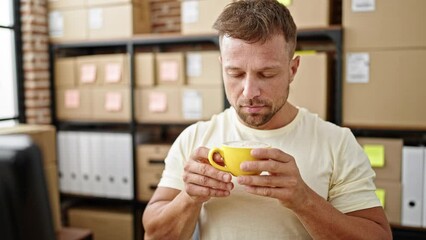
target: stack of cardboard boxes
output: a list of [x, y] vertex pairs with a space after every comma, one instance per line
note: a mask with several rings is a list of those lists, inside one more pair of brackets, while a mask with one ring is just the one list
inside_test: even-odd
[[122, 38], [128, 38], [136, 34], [149, 33], [151, 29], [149, 2], [148, 0], [50, 0], [48, 1], [49, 17], [49, 33], [51, 42], [79, 41], [90, 40], [98, 40]]
[[[215, 33], [212, 27], [216, 19], [222, 11], [228, 4], [239, 0], [183, 0], [181, 3], [181, 33], [186, 35], [189, 34], [198, 34]], [[319, 0], [315, 1], [303, 0], [277, 0], [281, 3], [288, 7], [298, 27], [302, 29], [328, 27], [332, 22], [333, 12], [337, 9], [334, 9], [335, 3], [334, 5], [335, 0]]]
[[[331, 102], [333, 98], [330, 97], [332, 93], [331, 88], [333, 83], [330, 72], [332, 66], [330, 56], [327, 52], [315, 51], [308, 50], [306, 51], [299, 51], [294, 54], [300, 57], [300, 65], [294, 81], [290, 84], [289, 101], [297, 106], [306, 108], [310, 111], [317, 114], [323, 119], [328, 120], [332, 113]], [[334, 1], [330, 0], [311, 1], [305, 0], [278, 0], [287, 7], [292, 15], [298, 29], [309, 29], [329, 27], [332, 23], [332, 14], [334, 11]]]
[[401, 196], [402, 180], [401, 175], [402, 171], [401, 169], [403, 154], [403, 143], [402, 139], [369, 138], [357, 138], [358, 142], [363, 148], [369, 158], [371, 164], [376, 174], [375, 184], [377, 189], [376, 193], [380, 200], [390, 223], [399, 225], [401, 222]]
[[369, 1], [343, 0], [343, 17], [345, 61], [343, 90], [343, 123], [348, 126], [355, 127], [362, 127], [394, 129], [426, 129], [426, 109], [420, 104], [426, 101], [426, 95], [423, 91], [426, 87], [426, 70], [424, 66], [426, 62], [426, 29], [423, 25], [426, 6], [426, 2], [421, 0], [409, 0], [402, 2], [395, 0], [383, 0]]
[[136, 110], [136, 120], [141, 123], [189, 123], [198, 120], [205, 120], [210, 118], [214, 114], [218, 113], [223, 110], [224, 102], [224, 97], [220, 64], [218, 51], [188, 51], [186, 52], [139, 53], [135, 55], [136, 96], [135, 102]]
[[[357, 128], [421, 130], [426, 128], [426, 110], [421, 104], [426, 98], [423, 90], [426, 86], [424, 79], [426, 75], [425, 63], [426, 55], [426, 30], [422, 25], [426, 7], [426, 2], [419, 0], [408, 0], [403, 3], [395, 0], [381, 0], [369, 1], [343, 0], [344, 51], [345, 55], [343, 93], [343, 124], [350, 127]], [[416, 175], [413, 171], [422, 170], [423, 155], [416, 157], [406, 153], [410, 147], [402, 145], [402, 141], [389, 139], [371, 140], [362, 139], [361, 143], [376, 143], [369, 160], [378, 159], [378, 151], [384, 152], [386, 159], [382, 168], [375, 168], [378, 177], [376, 181], [381, 197], [385, 200], [384, 207], [391, 223], [416, 226], [421, 226], [423, 176], [418, 176], [415, 182], [411, 181]], [[407, 223], [407, 212], [410, 219], [421, 217], [416, 224]], [[389, 159], [402, 159], [402, 170], [400, 162], [397, 167], [396, 162]], [[415, 193], [407, 194], [410, 190], [419, 186]], [[388, 173], [384, 179], [382, 172]], [[397, 201], [401, 201], [398, 207]]]
[[105, 55], [95, 55], [74, 57], [60, 58], [55, 61], [55, 82], [57, 119], [62, 120], [110, 122], [127, 122], [131, 120], [130, 100], [130, 84], [128, 58], [128, 54], [109, 54]]
[[164, 160], [166, 157], [171, 146], [167, 144], [144, 144], [138, 146], [137, 153], [137, 187], [138, 185], [137, 194], [137, 199], [140, 201], [145, 202], [149, 201], [159, 182], [161, 178], [164, 167]]

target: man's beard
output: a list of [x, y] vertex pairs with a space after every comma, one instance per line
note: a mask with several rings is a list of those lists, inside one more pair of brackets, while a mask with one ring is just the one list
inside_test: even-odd
[[[254, 98], [255, 99], [242, 100], [237, 103], [237, 108], [236, 110], [241, 120], [249, 126], [255, 127], [259, 127], [264, 125], [268, 123], [275, 115], [286, 103], [286, 99], [284, 98], [279, 102], [274, 105], [271, 101]], [[267, 110], [265, 113], [247, 113], [242, 111], [242, 106], [252, 106], [261, 105]]]

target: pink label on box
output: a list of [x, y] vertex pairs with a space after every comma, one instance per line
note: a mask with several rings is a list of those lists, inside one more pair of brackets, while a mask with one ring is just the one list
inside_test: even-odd
[[171, 81], [169, 82], [177, 81], [178, 79], [179, 69], [178, 71], [179, 65], [177, 61], [173, 61], [169, 60], [171, 61], [162, 61], [160, 65], [160, 81]]
[[121, 110], [122, 108], [122, 95], [121, 93], [113, 92], [107, 92], [105, 96], [105, 105], [104, 107], [106, 111], [111, 112], [116, 112]]
[[107, 63], [105, 67], [105, 81], [109, 83], [116, 83], [120, 81], [121, 79], [122, 69], [121, 64], [117, 63]]
[[83, 83], [93, 83], [96, 79], [96, 65], [94, 64], [85, 64], [81, 66], [80, 73], [80, 81]]
[[80, 106], [80, 94], [79, 90], [66, 90], [64, 94], [65, 100], [64, 102], [65, 108], [74, 109], [79, 108]]
[[165, 93], [159, 92], [151, 92], [149, 96], [149, 111], [152, 112], [165, 112], [167, 109], [167, 96]]

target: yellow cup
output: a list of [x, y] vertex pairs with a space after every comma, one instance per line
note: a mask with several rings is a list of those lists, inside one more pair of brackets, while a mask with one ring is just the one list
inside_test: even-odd
[[[254, 148], [266, 148], [271, 147], [267, 144], [258, 142], [250, 141], [236, 141], [224, 143], [220, 148], [217, 147], [210, 149], [208, 157], [210, 164], [217, 169], [223, 171], [228, 172], [235, 176], [246, 175], [256, 175], [261, 173], [259, 172], [249, 172], [241, 170], [240, 164], [245, 161], [251, 161], [258, 160], [251, 156], [251, 150]], [[222, 157], [224, 162], [224, 166], [220, 165], [213, 160], [214, 153], [219, 153]]]

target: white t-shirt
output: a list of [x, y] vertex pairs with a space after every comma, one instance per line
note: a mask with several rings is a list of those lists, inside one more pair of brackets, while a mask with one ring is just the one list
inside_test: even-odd
[[[223, 112], [212, 117], [210, 121], [196, 123], [185, 129], [172, 146], [170, 152], [165, 160], [166, 166], [159, 186], [184, 190], [184, 184], [182, 177], [184, 164], [190, 157], [194, 149], [200, 146], [213, 147], [220, 147], [223, 142], [239, 140], [252, 140], [267, 143], [274, 148], [278, 148], [294, 157], [302, 177], [308, 186], [343, 213], [380, 206], [380, 202], [375, 194], [375, 186], [373, 182], [375, 174], [371, 167], [367, 157], [349, 129], [340, 127], [320, 119], [317, 115], [310, 113], [305, 109], [300, 108], [294, 120], [282, 128], [271, 130], [259, 130], [250, 128], [244, 125], [239, 121], [235, 110], [231, 107]], [[292, 211], [284, 207], [275, 199], [253, 195], [245, 192], [234, 177], [233, 182], [235, 186], [228, 198], [212, 198], [203, 205], [198, 221], [200, 239], [312, 239]]]

